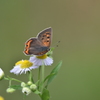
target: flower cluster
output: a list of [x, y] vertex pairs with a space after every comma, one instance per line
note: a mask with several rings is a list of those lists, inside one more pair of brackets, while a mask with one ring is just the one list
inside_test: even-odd
[[53, 59], [49, 57], [45, 54], [40, 56], [35, 56], [35, 54], [32, 58], [31, 56], [29, 60], [22, 60], [17, 62], [12, 70], [10, 70], [10, 72], [16, 74], [16, 75], [24, 73], [26, 74], [26, 72], [31, 70], [34, 69], [39, 68], [41, 65], [45, 64], [43, 65], [48, 66], [52, 64], [53, 63]]
[[[19, 75], [28, 73], [28, 77], [29, 79], [27, 83], [23, 81], [17, 80], [19, 79], [12, 78], [8, 76], [6, 77], [3, 70], [0, 67], [0, 80], [6, 79], [5, 80], [9, 81], [9, 85], [7, 89], [6, 90], [7, 93], [12, 93], [16, 91], [17, 90], [21, 90], [23, 94], [28, 95], [33, 92], [34, 93], [40, 96], [41, 100], [48, 100], [50, 99], [50, 95], [48, 90], [47, 88], [48, 86], [56, 76], [58, 72], [58, 70], [59, 70], [62, 63], [62, 61], [57, 65], [56, 65], [50, 73], [51, 74], [48, 74], [45, 78], [44, 73], [45, 66], [49, 66], [53, 64], [53, 59], [51, 55], [52, 55], [52, 50], [50, 50], [50, 51], [43, 55], [37, 56], [35, 55], [30, 57], [29, 60], [21, 60], [15, 63], [15, 67], [14, 65], [13, 69], [10, 70], [10, 72], [16, 74], [16, 75], [21, 74]], [[34, 80], [34, 76], [33, 78], [32, 71], [30, 70], [34, 69], [38, 69], [36, 68], [40, 69], [38, 70], [38, 74], [37, 76], [38, 78], [35, 82]], [[12, 85], [12, 81], [20, 82], [20, 85]], [[2, 98], [0, 98], [0, 100], [5, 100]]]

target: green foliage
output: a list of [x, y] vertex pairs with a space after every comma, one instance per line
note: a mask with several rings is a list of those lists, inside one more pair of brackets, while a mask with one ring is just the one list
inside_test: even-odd
[[37, 90], [35, 91], [34, 92], [34, 93], [40, 95], [41, 93], [41, 92]]
[[41, 95], [42, 100], [49, 100], [50, 96], [49, 92], [45, 87], [43, 90], [42, 97]]
[[62, 64], [62, 61], [60, 61], [55, 68], [51, 71], [50, 75], [47, 76], [45, 80], [46, 81], [48, 79], [46, 86], [47, 89], [47, 87], [53, 80], [57, 75], [60, 68]]
[[9, 87], [17, 90], [21, 90], [23, 88], [19, 85], [12, 85]]

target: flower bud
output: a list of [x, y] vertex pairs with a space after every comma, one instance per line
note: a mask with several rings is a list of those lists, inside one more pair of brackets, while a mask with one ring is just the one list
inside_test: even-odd
[[38, 88], [37, 87], [35, 84], [32, 84], [30, 87], [31, 90], [34, 91]]
[[15, 89], [13, 88], [9, 88], [5, 91], [8, 93], [11, 93], [15, 92]]
[[29, 95], [31, 92], [31, 90], [27, 87], [23, 87], [22, 92], [27, 95]]
[[29, 85], [29, 86], [33, 84], [30, 80], [29, 82], [28, 80], [27, 85]]
[[26, 85], [25, 81], [24, 83], [23, 81], [21, 84], [21, 87], [25, 87]]
[[4, 73], [2, 69], [0, 67], [0, 79], [1, 81], [4, 77]]

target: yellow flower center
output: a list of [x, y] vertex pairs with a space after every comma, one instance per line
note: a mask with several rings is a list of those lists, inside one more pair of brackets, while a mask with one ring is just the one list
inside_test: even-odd
[[4, 100], [5, 99], [1, 96], [0, 95], [0, 100]]
[[47, 58], [47, 55], [45, 54], [41, 56], [35, 56], [40, 59], [43, 59]]
[[15, 65], [21, 65], [21, 68], [28, 68], [34, 64], [28, 60], [20, 60], [22, 61], [18, 61]]

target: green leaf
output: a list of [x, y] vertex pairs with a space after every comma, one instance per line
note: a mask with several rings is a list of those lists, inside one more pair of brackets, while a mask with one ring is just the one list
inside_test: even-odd
[[50, 96], [49, 92], [45, 87], [43, 90], [42, 97], [41, 95], [42, 100], [49, 100]]
[[37, 90], [33, 92], [36, 94], [40, 94], [41, 92]]
[[35, 84], [38, 85], [40, 81], [39, 79]]
[[11, 85], [10, 88], [17, 89], [19, 90], [23, 88], [19, 85]]
[[44, 80], [43, 82], [40, 82], [39, 87], [40, 91], [41, 89], [41, 88], [45, 81], [51, 77], [56, 73], [51, 73], [53, 74], [48, 75]]
[[49, 75], [44, 79], [44, 82], [48, 79], [56, 74], [57, 73], [53, 73]]
[[46, 86], [47, 89], [47, 87], [52, 81], [56, 76], [62, 64], [62, 61], [60, 61], [56, 67], [51, 71], [50, 76], [49, 78], [48, 76], [48, 80]]

